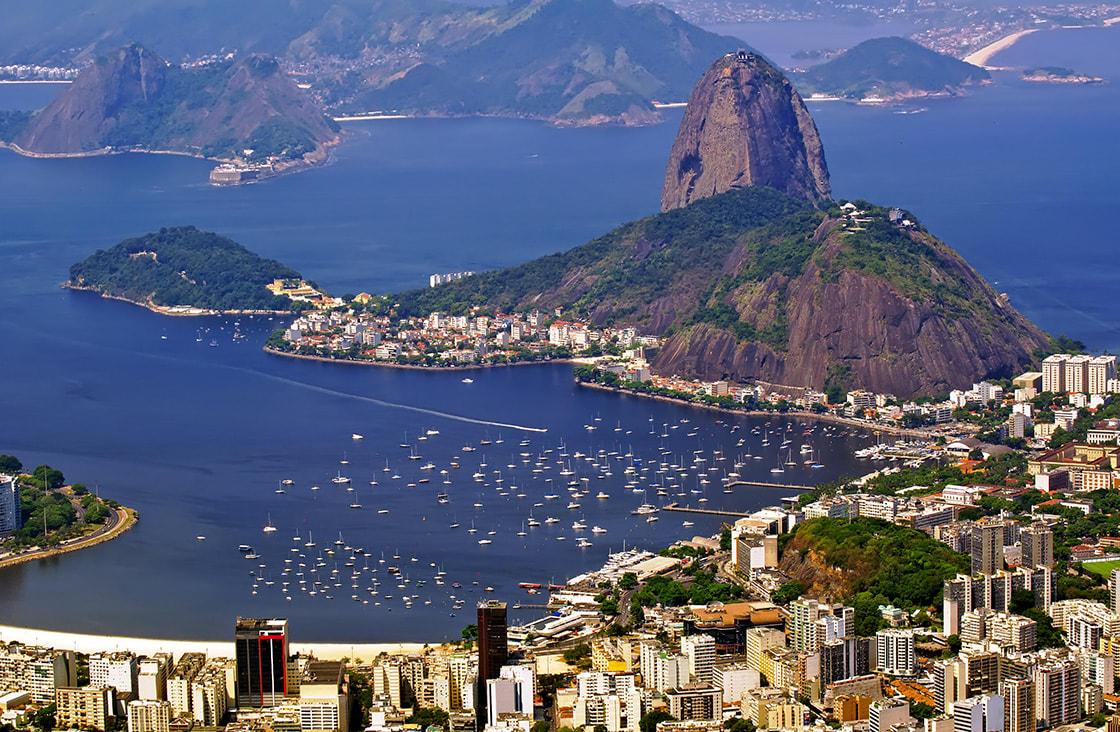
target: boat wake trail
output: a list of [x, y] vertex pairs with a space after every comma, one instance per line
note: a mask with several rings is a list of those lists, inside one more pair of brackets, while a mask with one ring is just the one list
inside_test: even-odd
[[282, 377], [251, 369], [238, 369], [275, 381], [335, 396], [362, 401], [380, 406], [389, 407], [466, 423], [503, 428], [535, 433], [547, 433], [547, 429], [479, 419], [425, 408], [412, 405], [397, 403], [328, 388]]

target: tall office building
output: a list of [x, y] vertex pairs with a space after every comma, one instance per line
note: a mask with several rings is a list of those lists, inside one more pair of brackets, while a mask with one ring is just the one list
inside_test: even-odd
[[485, 725], [487, 720], [486, 703], [486, 681], [499, 678], [501, 669], [508, 661], [508, 642], [507, 609], [506, 603], [498, 601], [491, 600], [479, 603], [477, 610], [478, 654], [478, 700], [476, 712], [479, 728]]
[[1033, 680], [1029, 678], [1022, 678], [1003, 681], [1000, 687], [1001, 694], [1004, 698], [1005, 706], [1005, 732], [1036, 732], [1037, 718], [1035, 711], [1035, 693]]
[[288, 687], [287, 669], [288, 651], [288, 623], [286, 619], [248, 619], [238, 618], [235, 631], [235, 645], [237, 689], [237, 702], [239, 707], [267, 707], [279, 705], [286, 695]]
[[15, 476], [0, 475], [0, 537], [8, 536], [21, 527], [20, 490], [18, 481]]
[[991, 575], [1003, 568], [1004, 528], [1003, 523], [985, 522], [973, 527], [970, 545], [971, 567], [973, 575], [980, 574]]
[[997, 695], [984, 695], [957, 701], [953, 708], [953, 726], [954, 732], [1005, 732], [1005, 708], [1003, 696]]
[[1043, 566], [1049, 568], [1053, 568], [1053, 533], [1049, 526], [1042, 522], [1038, 522], [1022, 530], [1020, 535], [1022, 552], [1021, 566], [1032, 569], [1038, 566]]

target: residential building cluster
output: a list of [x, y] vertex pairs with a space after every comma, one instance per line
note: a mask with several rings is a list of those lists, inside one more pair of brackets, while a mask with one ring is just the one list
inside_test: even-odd
[[16, 725], [27, 722], [27, 712], [54, 703], [57, 729], [107, 730], [127, 725], [128, 732], [183, 732], [224, 727], [234, 732], [262, 732], [272, 730], [342, 732], [349, 730], [350, 699], [348, 671], [343, 663], [290, 653], [286, 619], [237, 619], [233, 658], [209, 657], [202, 653], [185, 652], [176, 659], [168, 652], [141, 657], [125, 649], [88, 655], [88, 683], [78, 686], [78, 659], [73, 651], [9, 644], [0, 648], [0, 723]]
[[[657, 346], [659, 339], [641, 335], [633, 328], [595, 328], [584, 322], [562, 320], [558, 312], [550, 316], [539, 311], [517, 314], [482, 315], [476, 307], [471, 315], [449, 315], [436, 311], [424, 318], [394, 318], [353, 311], [314, 312], [296, 319], [283, 334], [285, 346], [299, 353], [374, 361], [405, 361], [445, 366], [529, 360], [556, 354], [588, 354], [603, 349], [637, 352], [644, 346]], [[363, 293], [354, 299], [359, 302], [368, 296]]]

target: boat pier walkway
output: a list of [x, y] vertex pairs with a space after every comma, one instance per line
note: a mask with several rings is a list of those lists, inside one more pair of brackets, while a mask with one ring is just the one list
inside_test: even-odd
[[718, 510], [693, 508], [685, 506], [679, 506], [677, 502], [661, 507], [660, 511], [668, 511], [688, 513], [714, 515], [736, 517], [750, 517], [749, 513]]
[[762, 487], [773, 488], [785, 488], [802, 491], [814, 490], [814, 486], [810, 486], [794, 484], [736, 480], [725, 483], [725, 487], [744, 486]]

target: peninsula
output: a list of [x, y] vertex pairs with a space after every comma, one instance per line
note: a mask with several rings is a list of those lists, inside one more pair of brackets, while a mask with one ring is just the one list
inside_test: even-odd
[[297, 272], [276, 261], [263, 258], [225, 237], [187, 226], [167, 228], [122, 242], [106, 250], [100, 250], [70, 268], [70, 277], [63, 287], [97, 292], [106, 297], [127, 301], [163, 314], [176, 315], [199, 315], [221, 313], [294, 313], [310, 308], [325, 297], [314, 286], [305, 282]]
[[62, 472], [46, 464], [25, 472], [22, 462], [13, 455], [0, 455], [0, 568], [60, 555], [90, 547], [114, 539], [132, 527], [139, 517], [136, 512], [92, 493], [81, 483], [68, 485]]
[[146, 47], [132, 43], [92, 63], [44, 109], [34, 114], [7, 114], [0, 125], [0, 139], [18, 153], [38, 157], [64, 157], [126, 152], [169, 152], [222, 161], [225, 174], [211, 177], [216, 184], [244, 182], [324, 163], [330, 148], [340, 140], [338, 124], [324, 116], [312, 98], [280, 70], [277, 60], [256, 54], [233, 62], [220, 61], [191, 68], [172, 66]]

